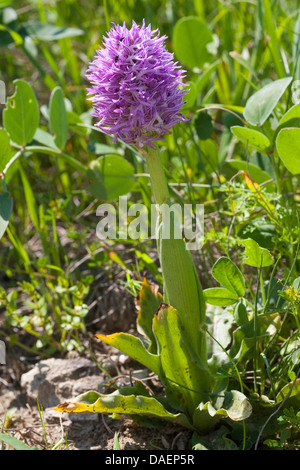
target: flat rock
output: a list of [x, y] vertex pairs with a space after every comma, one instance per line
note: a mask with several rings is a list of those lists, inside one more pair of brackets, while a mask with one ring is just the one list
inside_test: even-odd
[[21, 386], [32, 404], [36, 404], [38, 399], [40, 404], [45, 408], [54, 407], [60, 403], [65, 401], [69, 401], [76, 396], [89, 390], [95, 390], [100, 391], [101, 385], [105, 379], [104, 375], [93, 362], [85, 358], [77, 357], [76, 358], [62, 359], [51, 358], [38, 362], [32, 369], [21, 376]]

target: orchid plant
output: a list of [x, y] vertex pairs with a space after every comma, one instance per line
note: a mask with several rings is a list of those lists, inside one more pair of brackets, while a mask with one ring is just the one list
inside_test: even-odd
[[146, 160], [150, 175], [153, 197], [158, 209], [157, 246], [162, 273], [164, 289], [163, 295], [145, 280], [140, 291], [138, 306], [137, 329], [144, 339], [125, 333], [116, 333], [106, 336], [98, 333], [98, 338], [133, 358], [158, 376], [165, 390], [165, 396], [152, 397], [140, 381], [134, 387], [125, 387], [107, 395], [89, 391], [69, 402], [60, 405], [55, 408], [63, 412], [84, 412], [138, 415], [144, 415], [172, 421], [197, 431], [206, 431], [211, 428], [223, 417], [235, 420], [245, 420], [251, 413], [251, 405], [243, 392], [226, 388], [228, 382], [209, 365], [207, 349], [206, 302], [193, 259], [183, 238], [177, 238], [172, 227], [168, 238], [163, 236], [165, 220], [164, 213], [172, 202], [164, 169], [156, 143], [178, 123], [183, 123], [187, 120], [181, 112], [187, 88], [183, 82], [184, 72], [165, 45], [166, 36], [161, 36], [158, 30], [152, 30], [150, 25], [137, 25], [133, 20], [132, 27], [114, 25], [108, 34], [87, 71], [87, 77], [92, 85], [88, 90], [88, 99], [93, 102], [94, 110], [93, 115], [99, 120], [98, 125], [101, 130], [113, 136], [115, 143], [120, 140], [137, 148]]

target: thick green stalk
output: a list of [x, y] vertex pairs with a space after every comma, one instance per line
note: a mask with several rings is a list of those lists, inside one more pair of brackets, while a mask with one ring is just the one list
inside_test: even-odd
[[[170, 204], [168, 187], [163, 167], [159, 153], [155, 150], [149, 150], [146, 155], [151, 181], [153, 194], [158, 208], [159, 213], [157, 235], [158, 252], [164, 281], [165, 294], [167, 303], [177, 310], [181, 324], [183, 328], [183, 336], [189, 348], [192, 357], [205, 369], [207, 360], [206, 349], [206, 338], [202, 328], [205, 322], [205, 304], [199, 279], [190, 251], [187, 249], [185, 241], [181, 238], [176, 238], [173, 225], [171, 220], [169, 237], [165, 237], [163, 231], [168, 219], [170, 212]], [[203, 392], [207, 385], [207, 377], [205, 372], [204, 377]]]

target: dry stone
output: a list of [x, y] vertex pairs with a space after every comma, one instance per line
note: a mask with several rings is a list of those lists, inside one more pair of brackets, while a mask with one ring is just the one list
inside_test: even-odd
[[77, 357], [69, 359], [60, 359], [52, 358], [40, 361], [29, 371], [21, 376], [21, 385], [31, 403], [36, 404], [38, 399], [40, 404], [45, 408], [54, 407], [60, 403], [69, 400], [82, 393], [91, 389], [101, 391], [101, 385], [105, 379], [104, 375], [93, 362], [85, 358]]

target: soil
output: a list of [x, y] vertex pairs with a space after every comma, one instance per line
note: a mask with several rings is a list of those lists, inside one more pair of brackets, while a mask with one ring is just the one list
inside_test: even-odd
[[[39, 363], [42, 359], [26, 353], [20, 348], [6, 346], [6, 364], [0, 366], [0, 426], [4, 425], [3, 432], [10, 434], [31, 447], [37, 446], [41, 449], [50, 449], [56, 446], [60, 450], [113, 450], [116, 435], [121, 450], [191, 450], [192, 433], [187, 429], [167, 423], [151, 423], [151, 427], [132, 421], [129, 417], [123, 416], [118, 419], [112, 419], [109, 415], [97, 414], [71, 414], [55, 412], [52, 407], [45, 407], [40, 403], [40, 411], [37, 403], [22, 385], [22, 377]], [[141, 366], [126, 356], [121, 358], [116, 354], [116, 350], [95, 339], [94, 333], [99, 332], [107, 334], [112, 332], [124, 331], [124, 325], [130, 333], [136, 334], [134, 306], [132, 304], [129, 309], [117, 309], [110, 319], [105, 318], [105, 324], [98, 321], [95, 326], [93, 320], [83, 339], [87, 346], [86, 351], [79, 355], [91, 360], [91, 350], [93, 362], [104, 365], [109, 364], [109, 371], [114, 383], [118, 380], [132, 382], [132, 376], [139, 373]], [[63, 356], [65, 359], [79, 357], [78, 352], [72, 352]], [[108, 379], [106, 374], [101, 372], [98, 380], [107, 383]], [[155, 377], [146, 383], [156, 387], [160, 386]], [[21, 341], [30, 343], [31, 338], [24, 334]], [[0, 315], [0, 330], [5, 318]], [[2, 444], [3, 449], [12, 449], [6, 444]], [[62, 355], [58, 353], [57, 360], [61, 359]]]

